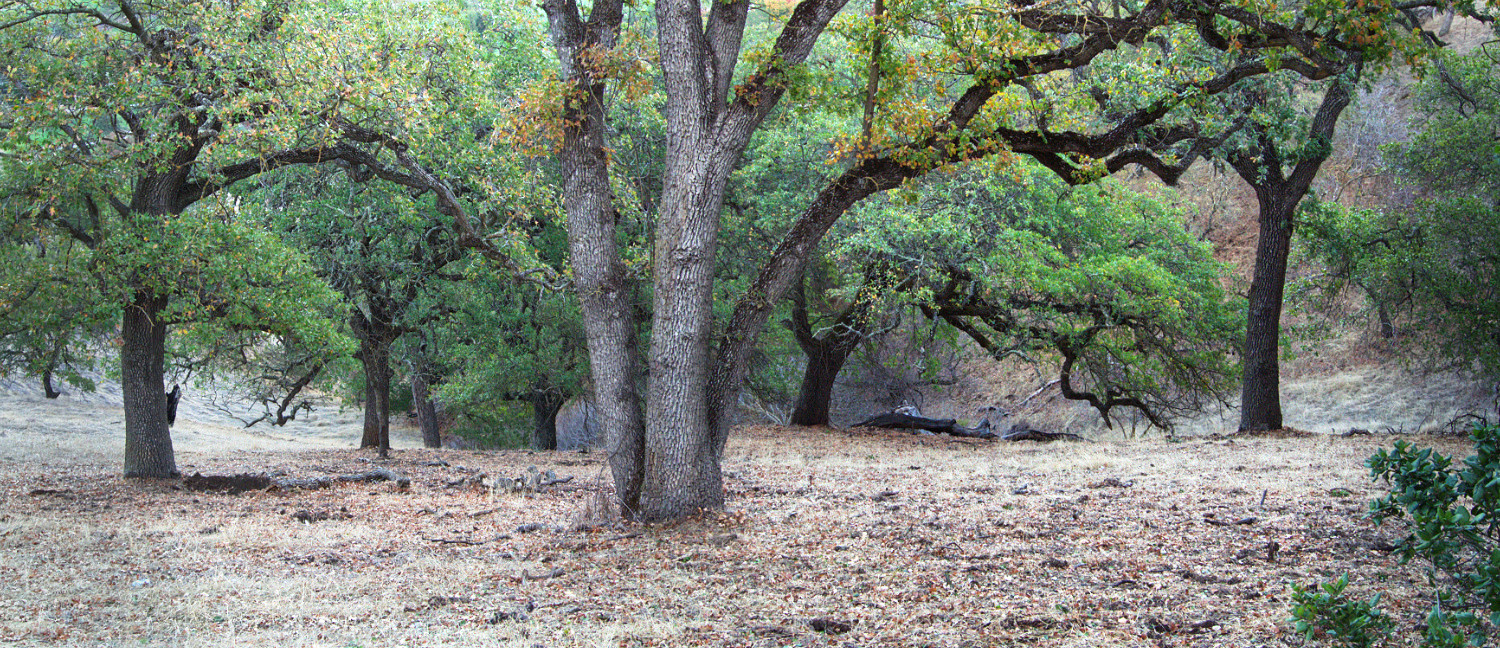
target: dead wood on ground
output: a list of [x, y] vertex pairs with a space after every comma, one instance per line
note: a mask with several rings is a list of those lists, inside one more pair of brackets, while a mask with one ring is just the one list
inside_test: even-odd
[[410, 478], [385, 468], [380, 468], [360, 473], [332, 476], [299, 478], [261, 473], [243, 473], [228, 475], [205, 475], [198, 473], [183, 478], [182, 487], [193, 491], [235, 494], [253, 491], [290, 490], [315, 490], [328, 488], [338, 483], [391, 481], [402, 489], [410, 487]]
[[889, 429], [905, 429], [922, 430], [965, 438], [994, 439], [1000, 436], [988, 428], [987, 422], [976, 428], [968, 428], [960, 425], [953, 419], [938, 419], [893, 412], [882, 414], [855, 425], [854, 427], [869, 427]]
[[879, 415], [857, 424], [853, 427], [869, 427], [889, 429], [902, 429], [921, 430], [966, 438], [995, 439], [1010, 441], [1034, 441], [1047, 442], [1061, 440], [1086, 441], [1082, 436], [1064, 432], [1049, 432], [1035, 429], [1024, 423], [1013, 425], [1007, 432], [1000, 434], [992, 430], [988, 418], [977, 427], [970, 428], [960, 425], [953, 419], [938, 419], [898, 412], [892, 412]]

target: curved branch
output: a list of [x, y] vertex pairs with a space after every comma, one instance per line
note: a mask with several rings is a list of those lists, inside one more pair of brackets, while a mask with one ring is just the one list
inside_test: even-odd
[[[1133, 407], [1142, 413], [1153, 426], [1169, 431], [1172, 427], [1152, 408], [1138, 398], [1120, 396], [1108, 389], [1103, 397], [1091, 392], [1078, 392], [1072, 386], [1072, 370], [1077, 358], [1077, 353], [1072, 344], [1059, 339], [1055, 345], [1064, 357], [1059, 379], [1061, 393], [1066, 399], [1086, 401], [1100, 412], [1107, 428], [1113, 427], [1109, 412], [1115, 407]], [[1102, 327], [1093, 327], [1084, 333], [1091, 338]]]

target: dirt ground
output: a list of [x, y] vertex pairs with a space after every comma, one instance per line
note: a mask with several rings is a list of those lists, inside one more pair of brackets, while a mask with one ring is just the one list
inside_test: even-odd
[[[1360, 515], [1378, 491], [1361, 462], [1394, 437], [1279, 436], [1007, 444], [877, 431], [747, 427], [733, 435], [725, 460], [728, 512], [680, 524], [644, 527], [610, 523], [598, 514], [603, 470], [600, 454], [423, 450], [407, 435], [389, 462], [355, 449], [357, 418], [329, 411], [300, 430], [247, 433], [224, 421], [187, 419], [176, 430], [179, 465], [186, 474], [277, 473], [293, 478], [354, 474], [382, 466], [411, 478], [411, 484], [349, 483], [322, 490], [228, 494], [191, 491], [180, 481], [126, 481], [119, 477], [119, 413], [106, 399], [43, 402], [12, 390], [0, 400], [0, 641], [22, 645], [283, 646], [1300, 646], [1288, 629], [1290, 586], [1350, 574], [1356, 597], [1382, 592], [1382, 604], [1410, 630], [1428, 609], [1417, 566], [1401, 566], [1389, 550], [1402, 530], [1374, 527]], [[573, 480], [526, 492], [499, 491], [484, 485], [533, 467]], [[1452, 454], [1468, 451], [1458, 439], [1419, 437]]]

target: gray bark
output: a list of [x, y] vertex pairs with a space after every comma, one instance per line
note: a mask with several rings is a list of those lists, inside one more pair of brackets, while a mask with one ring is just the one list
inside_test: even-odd
[[[125, 412], [126, 438], [124, 473], [126, 477], [162, 478], [175, 476], [177, 472], [170, 434], [164, 378], [165, 346], [169, 323], [166, 319], [169, 296], [137, 283], [132, 299], [124, 308], [121, 333], [122, 398]], [[180, 213], [185, 207], [181, 196], [188, 172], [202, 145], [198, 144], [180, 148], [172, 158], [173, 165], [164, 173], [144, 176], [136, 183], [131, 202], [121, 215], [130, 218], [157, 218], [161, 220], [148, 226], [164, 228], [170, 226], [166, 219]]]
[[596, 1], [586, 22], [574, 0], [547, 0], [543, 4], [562, 74], [577, 95], [565, 108], [563, 142], [559, 157], [563, 174], [563, 203], [568, 216], [569, 247], [589, 351], [592, 391], [615, 489], [616, 502], [625, 517], [635, 518], [639, 509], [644, 457], [644, 429], [638, 381], [640, 366], [634, 301], [635, 291], [616, 245], [616, 214], [609, 182], [605, 132], [604, 79], [595, 79], [582, 57], [588, 47], [612, 48], [618, 37], [624, 8], [620, 0]]
[[167, 297], [140, 289], [124, 310], [122, 329], [121, 371], [126, 431], [124, 465], [124, 476], [129, 477], [164, 478], [175, 476], [177, 472], [167, 417], [167, 402], [164, 384], [164, 356], [167, 325], [161, 318], [169, 302]]

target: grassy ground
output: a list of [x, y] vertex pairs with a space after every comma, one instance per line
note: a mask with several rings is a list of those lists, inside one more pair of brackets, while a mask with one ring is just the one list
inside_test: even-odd
[[[212, 494], [185, 490], [179, 482], [125, 482], [112, 462], [0, 461], [0, 641], [25, 644], [208, 646], [1249, 646], [1300, 645], [1287, 629], [1289, 587], [1350, 572], [1355, 596], [1384, 592], [1383, 603], [1410, 629], [1431, 603], [1420, 596], [1418, 570], [1400, 566], [1388, 549], [1401, 530], [1373, 527], [1360, 516], [1375, 489], [1360, 462], [1392, 438], [1308, 436], [1038, 444], [1005, 444], [871, 431], [754, 427], [736, 433], [725, 460], [728, 512], [675, 525], [643, 527], [606, 523], [598, 513], [601, 458], [598, 454], [401, 450], [387, 463], [355, 450], [189, 451], [178, 458], [187, 473], [281, 472], [298, 477], [353, 473], [383, 466], [412, 477], [410, 489], [380, 482], [289, 493]], [[529, 493], [493, 493], [474, 478], [519, 475], [531, 465], [575, 480]], [[1438, 440], [1444, 451], [1464, 453], [1464, 443]]]

